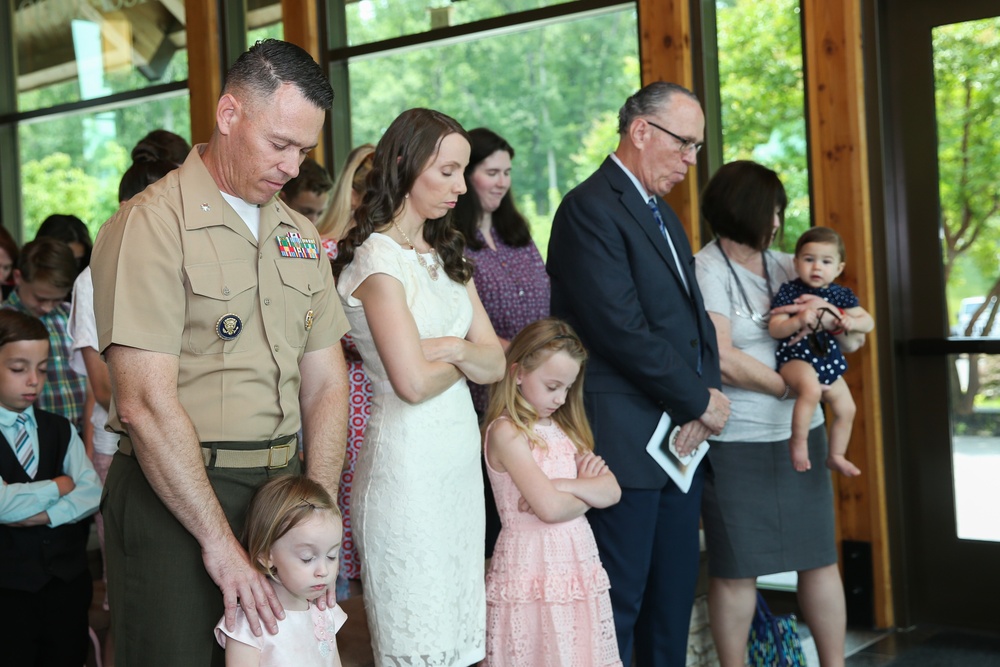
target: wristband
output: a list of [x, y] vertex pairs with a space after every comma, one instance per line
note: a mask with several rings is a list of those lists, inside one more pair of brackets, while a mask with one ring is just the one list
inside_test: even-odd
[[790, 385], [786, 384], [783, 392], [781, 396], [777, 397], [779, 401], [783, 401], [787, 399], [789, 397], [790, 393]]

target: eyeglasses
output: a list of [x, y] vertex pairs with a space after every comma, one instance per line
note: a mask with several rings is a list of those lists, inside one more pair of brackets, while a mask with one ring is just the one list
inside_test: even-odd
[[655, 128], [660, 130], [680, 142], [679, 150], [682, 154], [692, 150], [695, 155], [701, 150], [704, 142], [696, 142], [678, 135], [650, 120], [646, 120], [647, 123]]

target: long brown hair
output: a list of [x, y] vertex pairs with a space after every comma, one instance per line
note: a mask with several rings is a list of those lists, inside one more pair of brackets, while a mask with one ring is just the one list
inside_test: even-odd
[[[456, 228], [460, 230], [465, 238], [467, 248], [474, 251], [481, 250], [486, 244], [477, 237], [477, 231], [483, 212], [482, 205], [473, 183], [473, 174], [478, 166], [497, 151], [505, 151], [512, 160], [516, 152], [503, 137], [486, 128], [475, 128], [468, 132], [472, 142], [471, 146], [470, 161], [464, 172], [468, 192], [459, 197], [453, 214]], [[491, 215], [492, 224], [496, 233], [504, 243], [512, 247], [523, 247], [529, 245], [532, 240], [529, 224], [516, 207], [512, 190], [508, 189], [497, 209]]]
[[531, 447], [545, 447], [544, 441], [534, 433], [533, 429], [538, 420], [538, 413], [519, 391], [516, 379], [519, 371], [529, 373], [535, 370], [555, 353], [563, 351], [580, 364], [580, 374], [569, 390], [564, 404], [551, 415], [552, 420], [559, 425], [581, 453], [594, 451], [594, 438], [583, 407], [583, 376], [588, 354], [573, 329], [564, 321], [551, 317], [538, 320], [524, 327], [513, 339], [506, 355], [506, 366], [504, 378], [492, 386], [484, 425], [488, 425], [501, 416], [509, 417], [517, 429], [525, 435]]
[[[406, 110], [394, 120], [376, 146], [372, 169], [367, 178], [365, 195], [355, 214], [356, 224], [338, 244], [338, 255], [332, 264], [335, 277], [353, 260], [355, 250], [375, 231], [389, 225], [402, 208], [406, 196], [412, 188], [417, 178], [430, 164], [436, 155], [445, 136], [456, 132], [468, 141], [468, 135], [457, 121], [438, 111], [421, 108]], [[452, 225], [450, 212], [440, 218], [427, 220], [423, 227], [423, 238], [437, 253], [444, 269], [450, 279], [465, 284], [472, 276], [472, 267], [464, 259], [464, 236]]]

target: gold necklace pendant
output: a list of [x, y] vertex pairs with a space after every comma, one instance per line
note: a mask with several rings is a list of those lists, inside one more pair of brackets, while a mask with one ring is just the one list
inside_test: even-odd
[[415, 251], [417, 259], [419, 264], [425, 268], [428, 272], [432, 280], [437, 280], [439, 276], [438, 271], [439, 265], [437, 264], [428, 265], [421, 254]]
[[[428, 273], [433, 281], [438, 280], [439, 274], [438, 269], [440, 265], [439, 259], [435, 264], [428, 265], [420, 252], [416, 250], [409, 238], [402, 230], [394, 219], [392, 224], [403, 238], [406, 243], [415, 253], [418, 262]], [[436, 252], [432, 247], [431, 254], [437, 259]]]

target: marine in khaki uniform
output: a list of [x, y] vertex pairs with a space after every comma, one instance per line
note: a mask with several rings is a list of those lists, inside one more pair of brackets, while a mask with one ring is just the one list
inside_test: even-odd
[[107, 531], [109, 593], [118, 667], [225, 664], [211, 631], [223, 612], [231, 627], [238, 599], [255, 630], [274, 632], [283, 613], [269, 582], [252, 568], [238, 540], [247, 504], [255, 487], [272, 475], [299, 472], [295, 435], [302, 425], [305, 473], [336, 494], [346, 441], [347, 375], [339, 340], [348, 328], [315, 227], [275, 197], [285, 181], [295, 176], [306, 153], [316, 144], [333, 93], [320, 67], [301, 48], [269, 39], [248, 50], [231, 69], [217, 108], [216, 129], [208, 144], [196, 146], [182, 166], [132, 200], [101, 229], [94, 252], [95, 308], [101, 347], [109, 364], [114, 389], [108, 427], [123, 435], [108, 476], [104, 508]]

